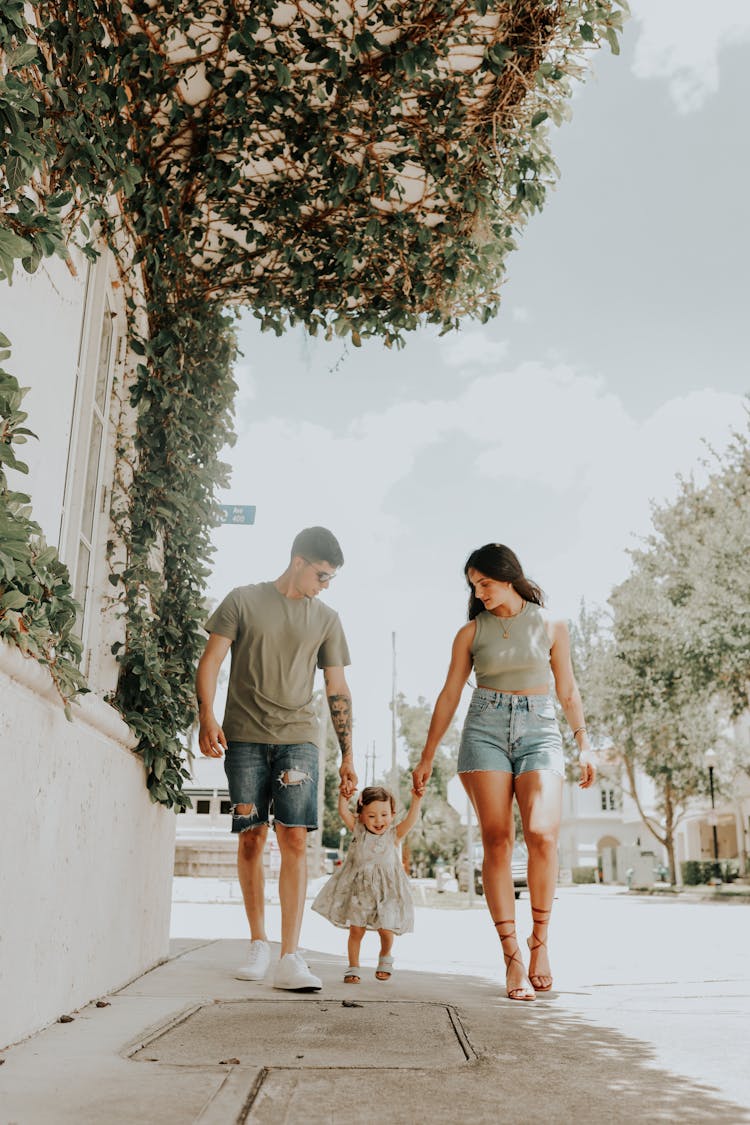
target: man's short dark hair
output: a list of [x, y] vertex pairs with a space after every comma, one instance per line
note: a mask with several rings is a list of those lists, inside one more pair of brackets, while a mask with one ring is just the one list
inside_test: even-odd
[[309, 527], [298, 533], [293, 542], [291, 552], [291, 558], [298, 556], [314, 562], [326, 562], [337, 568], [343, 565], [344, 559], [339, 543], [331, 531], [323, 527]]

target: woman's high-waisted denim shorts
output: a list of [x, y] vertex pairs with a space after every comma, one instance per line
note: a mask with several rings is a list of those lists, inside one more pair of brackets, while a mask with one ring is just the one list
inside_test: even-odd
[[457, 768], [459, 773], [491, 770], [511, 773], [515, 776], [534, 770], [547, 770], [564, 777], [564, 761], [561, 736], [556, 717], [553, 699], [550, 695], [519, 695], [478, 688], [473, 693], [462, 732]]

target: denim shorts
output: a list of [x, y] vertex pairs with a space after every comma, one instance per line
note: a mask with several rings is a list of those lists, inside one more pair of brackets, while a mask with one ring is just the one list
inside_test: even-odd
[[[239, 833], [268, 823], [271, 815], [277, 823], [290, 827], [305, 827], [309, 832], [317, 829], [319, 750], [311, 743], [276, 745], [229, 741], [224, 763], [228, 782], [232, 816], [232, 833]], [[236, 805], [249, 805], [249, 814], [238, 815]]]
[[511, 773], [515, 776], [531, 771], [546, 770], [564, 777], [564, 761], [561, 736], [556, 717], [553, 699], [550, 695], [519, 695], [478, 688], [473, 693], [462, 732], [457, 767], [459, 773], [490, 770]]

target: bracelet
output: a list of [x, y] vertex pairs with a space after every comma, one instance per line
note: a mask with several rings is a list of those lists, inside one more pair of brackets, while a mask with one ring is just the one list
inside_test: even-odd
[[573, 731], [573, 738], [575, 738], [577, 734], [583, 731], [586, 731], [587, 728], [583, 725]]

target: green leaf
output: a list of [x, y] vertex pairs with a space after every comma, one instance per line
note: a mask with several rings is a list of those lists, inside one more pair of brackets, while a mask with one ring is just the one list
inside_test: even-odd
[[279, 87], [286, 87], [291, 85], [292, 79], [291, 74], [287, 67], [279, 60], [275, 58], [273, 65]]
[[48, 210], [60, 210], [67, 206], [73, 199], [73, 191], [67, 191], [58, 194], [50, 198], [47, 203]]
[[605, 34], [613, 55], [620, 55], [620, 46], [616, 31], [611, 27], [607, 27]]
[[37, 49], [34, 44], [24, 44], [9, 52], [7, 58], [8, 65], [12, 69], [19, 69], [36, 60], [38, 55]]
[[8, 229], [0, 228], [0, 255], [7, 256], [11, 258], [22, 258], [30, 256], [34, 249], [32, 243], [26, 239], [18, 236]]
[[6, 175], [10, 192], [14, 193], [27, 182], [28, 176], [25, 162], [18, 157], [10, 156], [6, 163]]
[[0, 596], [0, 606], [2, 609], [19, 610], [24, 608], [28, 601], [28, 596], [17, 590], [11, 590]]

